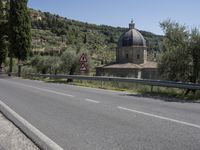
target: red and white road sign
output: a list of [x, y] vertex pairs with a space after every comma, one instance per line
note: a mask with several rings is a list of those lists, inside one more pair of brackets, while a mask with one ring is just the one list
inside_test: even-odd
[[82, 72], [82, 73], [87, 71], [87, 58], [85, 54], [83, 53], [80, 57], [80, 61], [79, 59], [80, 63], [80, 72]]
[[18, 65], [21, 66], [22, 66], [24, 62], [22, 60], [18, 60]]
[[80, 65], [80, 71], [83, 72], [87, 71], [87, 68], [85, 64], [83, 63], [81, 64]]
[[85, 54], [83, 53], [81, 56], [79, 61], [82, 63], [85, 62], [87, 62], [87, 59]]

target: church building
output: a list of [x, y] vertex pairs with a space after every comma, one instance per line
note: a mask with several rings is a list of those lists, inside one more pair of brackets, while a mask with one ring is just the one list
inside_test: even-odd
[[147, 48], [145, 39], [139, 31], [135, 29], [135, 25], [132, 21], [129, 25], [129, 30], [123, 34], [122, 35], [119, 39], [118, 44], [116, 51], [116, 62], [97, 67], [96, 70], [96, 75], [99, 76], [112, 76], [125, 77], [129, 77], [147, 79], [158, 79], [157, 63], [155, 62], [151, 62], [147, 60]]

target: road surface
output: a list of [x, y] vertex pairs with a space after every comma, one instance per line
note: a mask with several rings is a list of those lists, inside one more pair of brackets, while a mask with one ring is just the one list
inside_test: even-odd
[[16, 78], [0, 78], [0, 99], [30, 123], [63, 148], [67, 150], [200, 150], [200, 104], [194, 103], [169, 102], [161, 99], [146, 98], [141, 96], [136, 96], [120, 92], [109, 91], [62, 84], [58, 84], [46, 83], [38, 81], [25, 80]]

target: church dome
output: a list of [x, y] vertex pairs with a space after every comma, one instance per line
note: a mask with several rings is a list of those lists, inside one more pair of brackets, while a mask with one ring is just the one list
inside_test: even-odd
[[120, 38], [118, 42], [118, 47], [121, 48], [119, 47], [135, 46], [146, 47], [146, 42], [144, 38], [140, 32], [135, 29], [134, 28], [135, 24], [132, 22], [133, 23], [129, 24], [129, 31], [125, 32]]

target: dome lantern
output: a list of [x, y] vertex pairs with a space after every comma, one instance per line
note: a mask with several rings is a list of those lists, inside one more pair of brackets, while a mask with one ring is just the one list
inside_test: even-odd
[[129, 23], [129, 29], [134, 29], [135, 28], [135, 24], [132, 18], [130, 25]]

